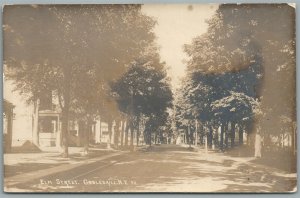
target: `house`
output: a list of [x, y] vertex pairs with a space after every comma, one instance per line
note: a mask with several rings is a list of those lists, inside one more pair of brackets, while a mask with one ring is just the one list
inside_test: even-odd
[[[14, 86], [13, 81], [7, 79], [3, 75], [4, 81], [3, 92], [4, 96], [3, 107], [4, 107], [3, 116], [4, 129], [3, 130], [5, 136], [4, 140], [8, 150], [10, 149], [10, 146], [15, 147], [22, 146], [26, 141], [30, 141], [40, 147], [60, 147], [61, 141], [61, 112], [55, 92], [49, 92], [49, 94], [45, 94], [44, 97], [37, 101], [33, 102], [27, 102], [26, 97], [18, 92], [14, 91]], [[108, 140], [108, 124], [99, 120], [95, 120], [91, 127], [90, 141], [94, 143], [107, 142]], [[83, 146], [83, 134], [85, 133], [81, 127], [79, 121], [73, 118], [69, 122], [69, 142], [70, 146]]]
[[[13, 120], [11, 124], [11, 133], [12, 131], [11, 138], [11, 143], [12, 147], [20, 146], [25, 142], [29, 140], [32, 140], [32, 116], [33, 114], [32, 109], [33, 111], [32, 105], [26, 102], [26, 98], [17, 92], [12, 91], [14, 90], [13, 82], [9, 80], [7, 80], [4, 75], [3, 83], [4, 81], [3, 90], [3, 98], [4, 96], [3, 105], [4, 107], [3, 112], [5, 115], [5, 108], [8, 107], [12, 107], [13, 104]], [[6, 116], [3, 116], [3, 123], [7, 122], [7, 120]], [[4, 134], [6, 129], [4, 127]]]
[[4, 151], [6, 153], [11, 151], [12, 143], [12, 135], [13, 119], [14, 115], [13, 110], [15, 106], [10, 102], [8, 100], [4, 99], [3, 104], [3, 137]]

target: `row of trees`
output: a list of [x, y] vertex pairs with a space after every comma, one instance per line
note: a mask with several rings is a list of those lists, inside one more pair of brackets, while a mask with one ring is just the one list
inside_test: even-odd
[[[175, 101], [177, 126], [189, 133], [193, 132], [191, 126], [199, 123], [209, 130], [205, 132], [210, 146], [214, 140], [220, 140], [215, 143], [222, 149], [229, 145], [228, 138], [230, 138], [233, 147], [236, 132], [238, 129], [241, 143], [245, 131], [256, 140], [256, 155], [260, 156], [261, 141], [262, 137], [267, 145], [271, 145], [271, 139], [279, 136], [283, 133], [288, 134], [293, 138], [292, 143], [293, 151], [295, 151], [295, 44], [295, 9], [286, 4], [262, 5], [250, 5], [246, 4], [234, 5], [220, 5], [214, 16], [208, 22], [208, 31], [204, 34], [193, 39], [191, 44], [185, 45], [184, 49], [189, 58], [187, 62], [187, 74], [183, 81], [183, 85], [178, 91], [178, 96]], [[219, 134], [215, 131], [220, 127], [220, 137], [215, 137]]]
[[[240, 143], [243, 143], [243, 131], [250, 128], [255, 116], [260, 112], [259, 103], [255, 95], [255, 87], [259, 80], [257, 76], [260, 70], [258, 65], [255, 63], [247, 69], [234, 73], [221, 73], [221, 74], [197, 72], [190, 73], [186, 76], [190, 79], [185, 81], [179, 91], [177, 100], [176, 101], [176, 114], [177, 126], [183, 128], [187, 133], [187, 137], [193, 138], [197, 127], [203, 134], [199, 134], [199, 139], [202, 136], [207, 136], [208, 144], [211, 147], [213, 143], [218, 145], [223, 151], [223, 148], [228, 146], [228, 138], [231, 138], [231, 146], [235, 146], [235, 136], [236, 130], [239, 130]], [[221, 133], [219, 138], [217, 131], [220, 126]], [[207, 128], [206, 132], [203, 128]], [[220, 138], [220, 142], [216, 141]], [[193, 140], [187, 140], [190, 142]]]
[[143, 123], [145, 142], [151, 145], [152, 132], [158, 132], [160, 127], [165, 126], [168, 117], [167, 108], [171, 106], [172, 96], [170, 85], [166, 77], [166, 73], [164, 69], [164, 65], [154, 61], [159, 61], [159, 57], [149, 57], [149, 60], [146, 59], [135, 62], [121, 78], [112, 85], [112, 89], [116, 95], [117, 100], [120, 110], [127, 115], [127, 120], [128, 126], [126, 130], [130, 129], [131, 133], [131, 137], [133, 137], [134, 130], [136, 130], [137, 143], [138, 145], [139, 134], [141, 133], [140, 128], [140, 124]]
[[[4, 50], [5, 76], [14, 81], [18, 91], [27, 96], [27, 101], [35, 105], [35, 112], [39, 111], [39, 101], [45, 101], [54, 92], [59, 104], [62, 115], [62, 145], [64, 149], [64, 156], [68, 155], [68, 124], [70, 119], [78, 120], [85, 132], [86, 150], [88, 146], [88, 135], [94, 120], [98, 118], [108, 123], [108, 129], [111, 137], [112, 123], [116, 121], [115, 136], [120, 136], [119, 126], [122, 120], [125, 133], [125, 145], [128, 145], [128, 133], [136, 134], [138, 144], [139, 136], [143, 130], [146, 143], [151, 144], [152, 133], [162, 136], [163, 131], [168, 132], [179, 128], [186, 131], [190, 144], [194, 137], [199, 138], [206, 136], [209, 145], [216, 145], [223, 149], [229, 146], [229, 139], [233, 147], [237, 130], [242, 144], [244, 131], [259, 140], [263, 137], [265, 142], [272, 142], [274, 138], [288, 134], [292, 137], [293, 151], [295, 150], [295, 9], [286, 4], [258, 5], [249, 4], [233, 5], [220, 5], [214, 16], [208, 22], [208, 29], [206, 33], [193, 39], [192, 43], [183, 47], [189, 58], [187, 62], [187, 73], [173, 103], [174, 112], [171, 117], [167, 108], [171, 108], [172, 95], [164, 64], [160, 60], [153, 30], [156, 21], [141, 13], [141, 5], [106, 5], [6, 6], [4, 10]], [[257, 141], [257, 148], [261, 148], [260, 141]], [[176, 126], [171, 125], [175, 118]], [[133, 137], [129, 143], [133, 146]], [[114, 138], [117, 142], [121, 138]], [[216, 132], [220, 129], [220, 134]]]
[[[152, 129], [154, 125], [150, 124], [154, 119], [166, 117], [165, 111], [170, 104], [172, 97], [164, 65], [160, 60], [155, 43], [155, 36], [153, 32], [155, 21], [141, 12], [141, 5], [55, 5], [25, 6], [6, 6], [4, 10], [4, 51], [5, 76], [15, 82], [16, 89], [26, 96], [27, 102], [35, 104], [36, 112], [38, 112], [39, 102], [49, 98], [54, 93], [58, 100], [62, 116], [62, 139], [61, 144], [64, 156], [68, 156], [68, 125], [70, 119], [77, 119], [85, 132], [86, 144], [84, 148], [88, 148], [88, 137], [90, 126], [97, 117], [109, 124], [110, 137], [113, 120], [119, 125], [120, 120], [127, 120], [126, 133], [129, 128], [132, 134], [135, 130], [139, 135], [139, 126], [141, 118], [146, 119], [146, 125]], [[160, 123], [155, 124], [157, 128]]]

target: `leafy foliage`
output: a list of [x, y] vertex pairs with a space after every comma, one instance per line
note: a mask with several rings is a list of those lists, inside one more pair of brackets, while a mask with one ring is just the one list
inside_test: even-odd
[[[208, 29], [206, 33], [193, 39], [191, 44], [185, 44], [184, 50], [188, 56], [187, 65], [187, 75], [183, 81], [183, 85], [177, 93], [176, 104], [177, 120], [180, 127], [190, 125], [192, 119], [199, 119], [203, 124], [216, 125], [222, 125], [222, 131], [228, 130], [228, 123], [247, 125], [246, 129], [262, 131], [266, 134], [276, 135], [283, 126], [282, 121], [282, 115], [288, 115], [293, 121], [295, 114], [294, 108], [295, 100], [295, 76], [295, 39], [294, 26], [295, 10], [286, 4], [260, 5], [239, 4], [239, 5], [224, 4], [220, 5], [214, 16], [207, 21]], [[291, 78], [291, 81], [287, 82], [286, 77]]]
[[6, 66], [5, 75], [10, 79], [14, 80], [17, 90], [26, 95], [29, 102], [42, 98], [50, 92], [55, 92], [59, 101], [63, 116], [63, 133], [67, 134], [67, 125], [70, 111], [72, 116], [82, 120], [91, 119], [100, 114], [107, 120], [119, 114], [116, 102], [112, 99], [110, 83], [124, 74], [127, 65], [141, 56], [150, 48], [149, 44], [156, 38], [152, 30], [155, 24], [154, 20], [142, 14], [140, 5], [45, 5], [27, 6], [9, 6], [5, 9], [4, 18], [5, 53], [4, 60]]

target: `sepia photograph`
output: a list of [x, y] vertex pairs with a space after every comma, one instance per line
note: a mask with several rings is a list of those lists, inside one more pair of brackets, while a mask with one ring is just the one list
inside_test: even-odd
[[2, 100], [3, 114], [3, 190], [7, 193], [207, 193], [293, 193], [297, 191], [297, 133], [296, 108], [296, 4], [284, 3], [258, 4], [203, 4], [82, 4], [6, 5], [2, 7], [3, 57], [3, 96]]

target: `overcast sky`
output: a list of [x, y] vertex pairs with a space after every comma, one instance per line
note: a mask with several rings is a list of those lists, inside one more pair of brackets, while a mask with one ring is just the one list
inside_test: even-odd
[[179, 80], [184, 74], [185, 66], [182, 61], [187, 58], [183, 52], [183, 45], [191, 42], [192, 38], [193, 38], [206, 32], [207, 26], [205, 20], [210, 18], [214, 13], [219, 5], [213, 4], [198, 4], [194, 5], [184, 4], [147, 4], [142, 7], [143, 12], [150, 16], [154, 17], [158, 23], [155, 28], [155, 32], [158, 38], [157, 42], [160, 46], [160, 52], [162, 60], [166, 62], [167, 66], [170, 67], [169, 74], [172, 79], [172, 85], [177, 87]]

